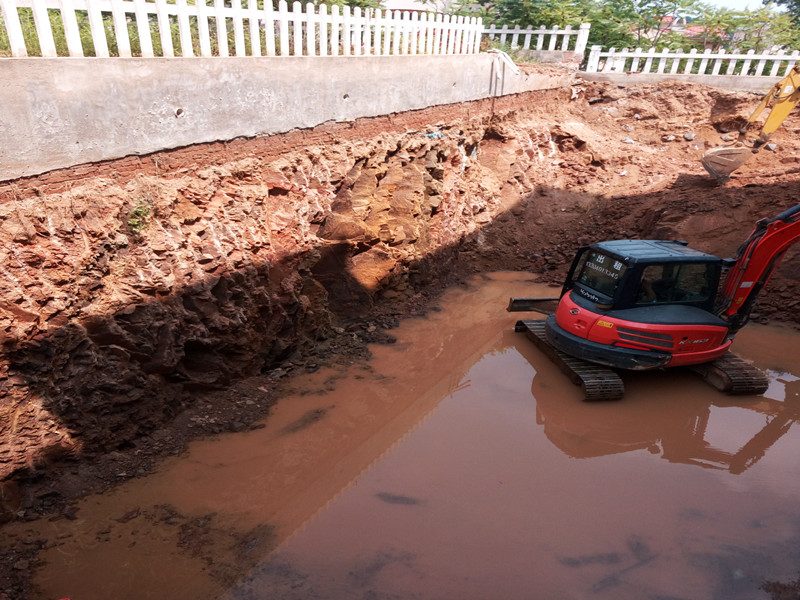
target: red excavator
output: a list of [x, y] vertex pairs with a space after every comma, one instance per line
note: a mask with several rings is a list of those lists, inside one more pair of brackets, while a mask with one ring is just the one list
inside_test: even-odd
[[[751, 234], [739, 248], [735, 259], [723, 259], [691, 248], [683, 241], [641, 240], [606, 241], [580, 248], [570, 268], [559, 298], [511, 298], [508, 311], [536, 310], [551, 314], [544, 320], [520, 320], [514, 330], [524, 333], [551, 357], [575, 383], [583, 386], [586, 400], [618, 399], [624, 394], [623, 382], [614, 369], [641, 370], [674, 367], [689, 367], [701, 373], [708, 382], [724, 392], [734, 394], [762, 394], [769, 383], [763, 372], [728, 351], [735, 335], [747, 322], [755, 301], [789, 247], [800, 238], [800, 208], [800, 203], [774, 217], [760, 220]], [[552, 311], [545, 305], [558, 302]]]

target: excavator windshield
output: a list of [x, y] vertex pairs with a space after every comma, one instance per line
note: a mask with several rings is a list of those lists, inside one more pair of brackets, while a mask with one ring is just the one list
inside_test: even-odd
[[611, 256], [595, 250], [584, 252], [574, 271], [574, 281], [584, 288], [588, 288], [587, 292], [597, 292], [608, 297], [613, 298], [627, 268], [623, 262]]

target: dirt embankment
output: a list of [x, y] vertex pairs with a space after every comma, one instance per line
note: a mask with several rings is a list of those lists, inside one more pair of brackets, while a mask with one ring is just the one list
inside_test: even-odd
[[[758, 218], [774, 215], [797, 202], [799, 121], [792, 116], [775, 137], [777, 150], [760, 152], [724, 187], [715, 186], [700, 166], [699, 155], [752, 109], [759, 98], [673, 82], [624, 90], [605, 84], [580, 83], [569, 90], [539, 93], [328, 126], [287, 135], [179, 151], [144, 158], [141, 172], [114, 171], [114, 162], [98, 166], [98, 176], [83, 166], [79, 183], [52, 174], [0, 186], [0, 298], [3, 339], [0, 361], [0, 510], [3, 518], [31, 518], [54, 509], [68, 516], [71, 497], [147, 471], [157, 455], [176, 451], [194, 434], [245, 428], [272, 403], [271, 382], [287, 373], [313, 369], [332, 356], [363, 354], [365, 342], [391, 339], [386, 332], [399, 317], [421, 309], [438, 288], [468, 271], [528, 268], [555, 282], [561, 280], [577, 245], [620, 237], [680, 238], [714, 254], [732, 255]], [[800, 267], [791, 252], [758, 306], [758, 318], [798, 322]], [[206, 157], [192, 167], [177, 159], [192, 154]]]

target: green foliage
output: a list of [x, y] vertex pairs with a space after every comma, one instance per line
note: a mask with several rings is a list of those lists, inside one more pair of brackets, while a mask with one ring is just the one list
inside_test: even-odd
[[149, 222], [148, 220], [152, 211], [152, 207], [146, 198], [139, 198], [134, 205], [134, 206], [128, 213], [128, 217], [127, 224], [132, 231], [137, 234], [144, 230], [148, 226]]
[[[775, 0], [775, 4], [779, 6], [785, 7], [788, 14], [793, 21], [796, 25], [800, 26], [800, 0]], [[762, 4], [768, 4], [767, 0], [762, 0]]]

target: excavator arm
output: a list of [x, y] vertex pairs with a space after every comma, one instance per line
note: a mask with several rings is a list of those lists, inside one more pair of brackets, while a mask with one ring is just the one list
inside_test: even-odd
[[[763, 147], [767, 142], [772, 133], [776, 131], [800, 101], [800, 66], [795, 66], [785, 77], [774, 85], [751, 114], [739, 132], [739, 138], [734, 144], [715, 147], [704, 153], [701, 162], [708, 172], [721, 184], [729, 180], [730, 175]], [[767, 107], [772, 107], [758, 136], [751, 147], [744, 145], [746, 134], [750, 127]]]
[[735, 263], [724, 280], [722, 290], [722, 305], [718, 311], [719, 315], [730, 323], [730, 332], [734, 333], [747, 323], [751, 311], [758, 295], [766, 284], [788, 248], [800, 239], [800, 203], [772, 218], [759, 221], [750, 236], [738, 249]]

